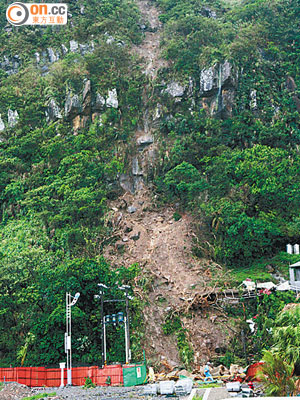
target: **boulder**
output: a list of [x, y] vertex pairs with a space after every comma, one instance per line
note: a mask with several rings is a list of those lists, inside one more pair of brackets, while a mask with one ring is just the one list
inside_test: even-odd
[[58, 106], [55, 100], [55, 99], [52, 98], [49, 103], [48, 106], [46, 113], [46, 117], [48, 121], [55, 121], [62, 118], [62, 116]]
[[207, 69], [201, 71], [200, 76], [200, 91], [201, 93], [205, 93], [210, 91], [215, 88], [216, 88], [216, 84], [215, 80], [216, 80], [214, 67], [211, 67]]
[[91, 108], [91, 82], [90, 80], [86, 80], [83, 91], [83, 106], [82, 108], [84, 113], [86, 114], [90, 114]]
[[4, 56], [2, 61], [0, 64], [0, 68], [4, 70], [8, 75], [11, 75], [17, 73], [19, 69], [21, 62], [19, 55], [16, 55], [12, 57]]
[[34, 53], [34, 54], [36, 61], [36, 63], [39, 64], [40, 62], [40, 56], [39, 52], [38, 52]]
[[58, 61], [59, 57], [59, 54], [54, 52], [55, 51], [51, 48], [47, 48], [48, 57], [50, 62], [50, 63], [54, 63], [54, 62]]
[[65, 104], [65, 114], [67, 117], [71, 115], [76, 115], [80, 113], [82, 108], [82, 105], [78, 95], [72, 95], [70, 92], [67, 96], [67, 98]]
[[71, 52], [75, 52], [77, 51], [79, 46], [78, 44], [79, 43], [74, 40], [71, 40], [70, 43], [70, 50]]
[[134, 193], [135, 191], [134, 183], [133, 182], [130, 176], [126, 174], [120, 174], [119, 183], [121, 188], [127, 192]]
[[108, 91], [108, 96], [106, 101], [106, 105], [107, 107], [118, 108], [118, 102], [117, 91], [114, 87], [114, 89]]
[[185, 376], [185, 377], [193, 379], [193, 374], [190, 372], [186, 370], [180, 370], [178, 373], [179, 376]]
[[175, 380], [179, 379], [179, 371], [176, 369], [172, 370], [174, 371], [169, 372], [166, 376], [167, 379], [177, 379]]
[[189, 83], [187, 91], [187, 96], [189, 97], [193, 96], [194, 90], [194, 85], [195, 87], [194, 81], [192, 77], [189, 77]]
[[139, 164], [138, 158], [136, 157], [134, 157], [132, 161], [132, 174], [136, 176], [140, 175], [141, 176], [143, 175], [143, 171]]
[[90, 48], [89, 44], [79, 44], [79, 48], [81, 55], [84, 55], [90, 52], [91, 51]]
[[204, 17], [216, 19], [217, 16], [215, 11], [212, 10], [208, 7], [203, 7], [201, 11], [201, 13]]
[[154, 141], [154, 139], [152, 135], [144, 135], [140, 137], [137, 140], [137, 145], [140, 146], [144, 146], [151, 145]]
[[129, 206], [127, 210], [130, 214], [135, 213], [137, 210], [137, 208], [133, 206]]
[[43, 65], [41, 68], [42, 75], [44, 75], [49, 71], [49, 67], [47, 65]]
[[5, 129], [5, 125], [1, 117], [1, 113], [0, 116], [0, 132], [3, 132]]
[[107, 36], [106, 42], [107, 44], [111, 44], [115, 42], [115, 38], [112, 36], [108, 34], [110, 33], [106, 32], [105, 33], [106, 38]]
[[85, 83], [84, 89], [83, 92], [83, 99], [84, 101], [89, 93], [90, 95], [91, 89], [91, 81], [89, 80], [88, 79]]
[[162, 114], [162, 105], [158, 103], [156, 107], [155, 112], [153, 118], [154, 121], [156, 121], [161, 118]]
[[251, 89], [250, 94], [250, 102], [249, 104], [250, 108], [254, 110], [257, 109], [257, 90], [255, 89]]
[[90, 52], [94, 52], [95, 49], [95, 45], [93, 41], [92, 40], [89, 44], [89, 50]]
[[289, 92], [293, 92], [295, 91], [297, 87], [295, 82], [293, 78], [290, 76], [289, 75], [286, 79], [286, 87]]
[[8, 111], [8, 126], [11, 128], [18, 124], [19, 118], [18, 112], [17, 110], [13, 111], [10, 108]]
[[135, 241], [139, 240], [140, 236], [140, 231], [136, 233], [131, 236], [130, 238]]
[[168, 94], [173, 97], [181, 97], [184, 95], [185, 87], [181, 85], [177, 82], [176, 81], [172, 81], [167, 85], [166, 89], [163, 90], [163, 92]]
[[94, 106], [93, 108], [98, 111], [102, 111], [104, 109], [106, 101], [105, 102], [105, 98], [98, 93], [97, 92], [95, 101]]
[[68, 52], [68, 48], [63, 44], [61, 45], [63, 56], [65, 56]]
[[226, 60], [221, 66], [221, 74], [222, 72], [221, 79], [221, 85], [223, 86], [228, 79], [231, 78], [232, 74], [232, 65]]

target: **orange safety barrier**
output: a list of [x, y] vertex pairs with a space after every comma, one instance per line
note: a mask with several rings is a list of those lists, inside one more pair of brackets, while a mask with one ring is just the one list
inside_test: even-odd
[[0, 381], [5, 382], [3, 381], [10, 382], [16, 382], [17, 380], [17, 373], [16, 368], [0, 368]]
[[[44, 367], [18, 367], [14, 368], [0, 368], [0, 381], [4, 382], [16, 382], [31, 387], [39, 387], [43, 386], [50, 387], [59, 387], [61, 383], [61, 370], [58, 368], [52, 369], [48, 369]], [[99, 386], [119, 386], [123, 385], [123, 371], [121, 365], [110, 365], [100, 369], [98, 366], [86, 367], [76, 367], [72, 368], [72, 384], [75, 386], [83, 386], [87, 377], [91, 379], [93, 383]], [[64, 383], [66, 386], [67, 380], [67, 371], [65, 368], [64, 373]]]
[[97, 374], [95, 383], [99, 386], [116, 386], [123, 385], [123, 374], [122, 365], [108, 365], [103, 368], [98, 370], [98, 374]]

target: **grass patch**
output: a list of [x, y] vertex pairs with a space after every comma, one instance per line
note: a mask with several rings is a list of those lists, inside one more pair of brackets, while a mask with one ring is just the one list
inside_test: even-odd
[[0, 382], [0, 391], [3, 389], [4, 385], [4, 383], [2, 382]]
[[230, 277], [234, 283], [239, 284], [245, 279], [249, 278], [255, 281], [272, 281], [274, 280], [267, 268], [268, 264], [269, 265], [276, 270], [278, 270], [287, 280], [289, 276], [289, 265], [296, 262], [300, 260], [300, 255], [291, 255], [285, 252], [281, 252], [272, 258], [261, 259], [253, 263], [250, 267], [246, 267], [232, 268], [229, 272]]
[[201, 388], [202, 390], [202, 388], [206, 389], [207, 388], [215, 388], [222, 387], [222, 384], [215, 382], [206, 383], [204, 382], [196, 382]]
[[21, 399], [24, 400], [30, 400], [43, 399], [48, 397], [49, 398], [56, 396], [56, 392], [52, 392], [54, 393], [43, 393], [28, 397]]

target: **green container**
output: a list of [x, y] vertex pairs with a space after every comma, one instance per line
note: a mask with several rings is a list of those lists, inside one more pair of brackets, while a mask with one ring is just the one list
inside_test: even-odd
[[146, 365], [144, 364], [136, 364], [132, 365], [124, 365], [123, 368], [123, 376], [124, 386], [127, 387], [140, 385], [146, 383], [147, 379], [147, 374]]

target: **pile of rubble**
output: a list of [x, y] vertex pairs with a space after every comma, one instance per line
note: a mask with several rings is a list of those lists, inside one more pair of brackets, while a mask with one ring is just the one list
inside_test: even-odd
[[[186, 370], [174, 369], [168, 371], [170, 372], [162, 372], [155, 374], [150, 367], [149, 374], [149, 381], [152, 383], [167, 380], [171, 380], [176, 381], [183, 378], [188, 378], [194, 381], [204, 381], [205, 377], [204, 370], [206, 366], [200, 366], [199, 368], [190, 372]], [[224, 381], [231, 380], [234, 378], [239, 377], [242, 379], [246, 376], [245, 372], [245, 368], [240, 366], [236, 364], [232, 364], [229, 369], [222, 365], [215, 367], [210, 367], [210, 373], [214, 380], [220, 380]]]
[[3, 389], [1, 390], [0, 395], [1, 400], [18, 400], [27, 397], [31, 396], [31, 389], [24, 385], [13, 382], [12, 383], [8, 383], [4, 385]]
[[[20, 400], [25, 398], [30, 397], [34, 394], [36, 394], [35, 390], [28, 387], [26, 385], [20, 384], [16, 382], [12, 382], [8, 383], [5, 383], [3, 388], [0, 392], [0, 399], [3, 400]], [[63, 400], [63, 398], [55, 395], [55, 396], [47, 397], [47, 399], [52, 400]], [[46, 393], [45, 395], [45, 400], [46, 398]]]
[[202, 366], [191, 372], [181, 369], [174, 369], [166, 373], [162, 373], [162, 372], [155, 374], [152, 368], [149, 368], [148, 385], [144, 387], [144, 395], [150, 395], [154, 396], [159, 395], [170, 395], [185, 396], [190, 394], [193, 388], [205, 389], [205, 384], [212, 383], [220, 384], [218, 386], [225, 388], [224, 385], [226, 382], [226, 387], [228, 391], [240, 394], [244, 397], [251, 397], [253, 394], [253, 389], [249, 387], [247, 383], [244, 384], [245, 388], [242, 390], [241, 382], [245, 382], [247, 377], [244, 368], [236, 364], [232, 364], [229, 369], [222, 365], [213, 368], [209, 362], [204, 366]]

